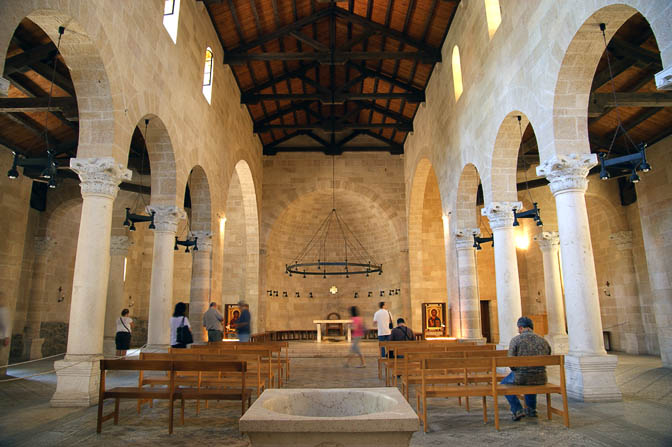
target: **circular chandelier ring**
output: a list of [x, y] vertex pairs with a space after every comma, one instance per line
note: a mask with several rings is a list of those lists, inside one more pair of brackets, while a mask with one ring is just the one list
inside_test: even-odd
[[[342, 276], [360, 274], [371, 274], [375, 273], [382, 274], [382, 265], [344, 262], [316, 262], [312, 263], [297, 263], [286, 266], [286, 273], [291, 274], [303, 275], [336, 276]], [[330, 271], [322, 270], [321, 267], [344, 267], [348, 270], [336, 271]], [[350, 266], [360, 269], [349, 270]], [[299, 268], [304, 268], [304, 270], [299, 270]], [[313, 269], [317, 266], [317, 270]]]

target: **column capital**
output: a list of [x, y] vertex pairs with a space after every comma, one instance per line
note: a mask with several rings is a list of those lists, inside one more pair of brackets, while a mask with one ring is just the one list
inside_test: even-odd
[[111, 236], [110, 243], [110, 252], [111, 256], [127, 256], [129, 247], [132, 243], [127, 236]]
[[473, 228], [471, 229], [460, 229], [455, 232], [456, 240], [456, 250], [474, 250], [474, 241], [473, 237], [481, 233], [478, 228]]
[[34, 237], [34, 251], [36, 256], [48, 255], [50, 251], [55, 245], [55, 241], [51, 238], [47, 236], [41, 237]]
[[186, 219], [186, 212], [181, 208], [174, 205], [151, 205], [151, 204], [146, 207], [146, 211], [151, 214], [153, 211], [155, 214], [154, 219], [154, 223], [156, 227], [155, 232], [169, 232], [176, 233], [178, 224], [181, 220]]
[[522, 209], [522, 202], [518, 201], [519, 202], [492, 202], [483, 208], [481, 210], [481, 214], [489, 219], [490, 226], [492, 230], [513, 226], [514, 219], [513, 210], [518, 210]]
[[542, 252], [549, 251], [555, 249], [556, 251], [559, 247], [559, 232], [548, 232], [544, 231], [539, 233], [533, 237], [533, 240], [537, 242], [538, 245]]
[[120, 164], [110, 157], [104, 157], [100, 158], [74, 158], [70, 160], [70, 168], [77, 173], [81, 181], [80, 185], [83, 198], [90, 195], [103, 196], [114, 199], [118, 192], [118, 186], [122, 180], [131, 180], [131, 171]]
[[208, 231], [192, 231], [192, 235], [198, 238], [198, 241], [197, 241], [199, 252], [208, 252], [212, 251], [212, 233]]
[[571, 154], [567, 155], [557, 155], [545, 161], [539, 166], [536, 169], [537, 174], [547, 178], [550, 182], [550, 187], [551, 191], [554, 195], [558, 193], [571, 190], [585, 192], [588, 183], [587, 176], [590, 169], [597, 164], [597, 156], [594, 154]]
[[621, 232], [614, 233], [609, 235], [609, 240], [614, 242], [618, 250], [632, 250], [632, 241], [633, 237], [632, 235], [632, 231], [619, 231]]

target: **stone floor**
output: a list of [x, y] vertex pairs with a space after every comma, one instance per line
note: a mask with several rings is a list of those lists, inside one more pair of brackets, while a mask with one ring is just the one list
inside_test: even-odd
[[[537, 445], [588, 446], [671, 446], [672, 439], [672, 370], [662, 368], [658, 357], [619, 355], [617, 381], [624, 395], [623, 402], [594, 404], [570, 401], [571, 429], [566, 429], [559, 420], [525, 420], [515, 423], [506, 417], [501, 420], [501, 430], [497, 433], [491, 421], [485, 426], [482, 422], [480, 403], [475, 402], [469, 414], [453, 400], [433, 399], [429, 407], [430, 433], [417, 432], [412, 439], [412, 446], [447, 445], [462, 441], [465, 445], [518, 446]], [[149, 445], [247, 446], [249, 442], [246, 436], [239, 434], [237, 426], [240, 409], [239, 403], [216, 403], [196, 417], [194, 404], [187, 408], [185, 426], [176, 425], [174, 435], [167, 435], [167, 405], [158, 403], [153, 409], [145, 408], [138, 417], [133, 402], [122, 403], [120, 425], [114, 426], [111, 421], [106, 422], [101, 435], [95, 433], [96, 408], [80, 409], [49, 408], [49, 400], [55, 389], [55, 375], [48, 374], [30, 379], [0, 384], [0, 446], [100, 445], [108, 446]], [[374, 387], [383, 385], [376, 379], [375, 342], [365, 343], [364, 350], [367, 354], [367, 368], [343, 368], [343, 359], [329, 355], [331, 351], [344, 352], [343, 346], [325, 344], [317, 348], [313, 345], [292, 345], [298, 357], [292, 363], [292, 378], [287, 386], [297, 388]], [[53, 366], [53, 360], [8, 369], [10, 376], [19, 377], [46, 370]], [[131, 373], [112, 375], [110, 385], [133, 382], [137, 376]], [[500, 411], [506, 416], [508, 409], [503, 399], [499, 402]], [[317, 349], [322, 357], [306, 357], [307, 353]]]

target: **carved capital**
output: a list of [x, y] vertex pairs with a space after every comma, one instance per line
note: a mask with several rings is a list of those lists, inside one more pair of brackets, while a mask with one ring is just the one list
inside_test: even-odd
[[514, 218], [513, 209], [518, 210], [522, 209], [522, 202], [492, 202], [480, 210], [481, 214], [489, 219], [490, 226], [493, 230], [501, 228], [511, 227], [513, 226]]
[[186, 219], [186, 214], [183, 209], [173, 205], [150, 205], [146, 207], [146, 211], [150, 214], [155, 211], [154, 222], [156, 228], [154, 232], [167, 232], [176, 233], [178, 224], [181, 220]]
[[132, 243], [127, 236], [112, 236], [110, 240], [110, 256], [127, 256], [129, 247]]
[[597, 156], [594, 154], [571, 154], [567, 155], [559, 155], [545, 161], [535, 169], [539, 176], [546, 177], [550, 182], [550, 186], [551, 190], [554, 195], [561, 192], [574, 190], [576, 191], [585, 192], [588, 183], [587, 176], [590, 169], [597, 164]]
[[537, 242], [537, 243], [542, 252], [557, 250], [559, 249], [559, 236], [558, 232], [541, 232], [536, 235], [532, 239]]
[[477, 227], [472, 229], [460, 229], [456, 231], [456, 250], [474, 250], [474, 236], [479, 235], [480, 231]]
[[212, 252], [212, 233], [208, 231], [193, 231], [192, 234], [193, 236], [198, 238], [197, 243], [199, 252]]
[[34, 251], [36, 256], [46, 256], [50, 254], [51, 249], [55, 247], [56, 243], [50, 237], [35, 237], [34, 242]]
[[621, 231], [616, 233], [609, 235], [609, 240], [614, 242], [618, 250], [632, 250], [632, 231]]
[[131, 171], [125, 168], [110, 157], [105, 157], [101, 158], [74, 158], [70, 160], [70, 168], [79, 175], [81, 181], [80, 185], [83, 198], [92, 195], [103, 196], [114, 199], [118, 192], [118, 186], [122, 180], [131, 180]]

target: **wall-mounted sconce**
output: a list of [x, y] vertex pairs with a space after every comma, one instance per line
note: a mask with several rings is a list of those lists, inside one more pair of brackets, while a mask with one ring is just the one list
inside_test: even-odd
[[128, 307], [131, 308], [133, 307], [135, 303], [132, 298], [133, 297], [129, 295], [129, 302]]
[[283, 291], [282, 293], [282, 297], [287, 298], [288, 296], [288, 295], [287, 291]]
[[309, 292], [309, 298], [313, 298], [313, 293], [311, 292]]
[[354, 292], [354, 298], [357, 299], [358, 297], [358, 292]]
[[278, 292], [276, 289], [274, 292], [273, 290], [273, 295], [274, 297], [278, 297]]
[[267, 290], [267, 292], [268, 296], [272, 296], [273, 295], [273, 291], [271, 290]]
[[477, 249], [477, 250], [481, 250], [481, 243], [493, 242], [492, 243], [492, 247], [494, 247], [494, 237], [492, 236], [485, 238], [474, 235], [474, 242], [473, 247]]
[[65, 298], [63, 292], [63, 290], [61, 286], [59, 286], [58, 291], [57, 301], [58, 303], [63, 302]]
[[300, 298], [300, 294], [297, 290], [297, 292], [295, 292], [295, 296], [296, 298]]
[[371, 298], [372, 296], [372, 291], [369, 291], [367, 297]]
[[384, 290], [380, 290], [380, 297], [381, 297], [385, 296], [385, 292]]
[[399, 295], [400, 293], [400, 289], [396, 288], [398, 289], [395, 289], [395, 295]]
[[389, 296], [395, 295], [394, 294], [394, 290], [390, 289], [389, 292]]

